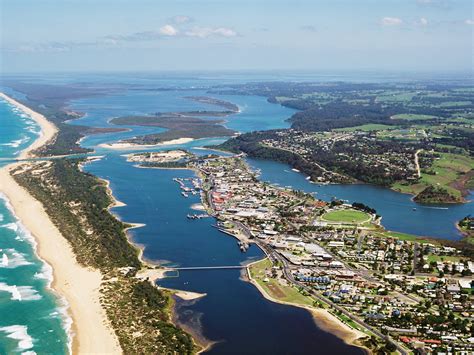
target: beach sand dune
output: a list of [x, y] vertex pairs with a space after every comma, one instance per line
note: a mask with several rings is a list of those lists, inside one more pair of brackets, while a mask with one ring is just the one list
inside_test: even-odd
[[157, 144], [151, 145], [143, 145], [131, 143], [123, 142], [114, 143], [108, 144], [104, 143], [99, 145], [99, 147], [108, 149], [123, 150], [137, 150], [164, 146], [175, 145], [179, 145], [189, 143], [195, 140], [192, 138], [188, 138], [185, 137], [162, 142]]
[[[84, 354], [118, 354], [122, 352], [117, 338], [114, 331], [108, 326], [107, 317], [104, 310], [100, 304], [100, 287], [103, 275], [98, 271], [86, 268], [78, 264], [70, 246], [50, 219], [40, 202], [35, 199], [23, 188], [19, 185], [10, 174], [11, 169], [26, 163], [15, 163], [0, 169], [0, 190], [8, 199], [13, 208], [15, 214], [32, 235], [37, 243], [37, 254], [53, 268], [53, 277], [52, 288], [61, 297], [65, 299], [68, 305], [68, 313], [73, 320], [72, 329], [72, 352]], [[43, 116], [35, 112], [0, 92], [1, 97], [27, 114], [40, 125], [42, 132], [36, 141], [21, 153], [20, 158], [31, 157], [31, 152], [52, 140], [57, 132], [56, 127]]]

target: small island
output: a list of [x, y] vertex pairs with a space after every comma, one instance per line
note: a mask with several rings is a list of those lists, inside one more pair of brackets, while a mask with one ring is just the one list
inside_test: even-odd
[[202, 96], [191, 96], [186, 98], [200, 103], [209, 104], [225, 108], [225, 111], [203, 110], [199, 110], [180, 112], [159, 112], [146, 116], [128, 116], [115, 118], [110, 121], [112, 124], [122, 126], [148, 126], [164, 128], [166, 131], [159, 133], [140, 136], [121, 141], [118, 144], [106, 146], [110, 148], [118, 147], [145, 146], [163, 144], [173, 144], [179, 140], [184, 143], [181, 139], [191, 140], [204, 138], [223, 137], [234, 136], [236, 132], [224, 126], [225, 120], [221, 119], [209, 119], [214, 118], [226, 117], [240, 112], [239, 107], [232, 103], [223, 100]]

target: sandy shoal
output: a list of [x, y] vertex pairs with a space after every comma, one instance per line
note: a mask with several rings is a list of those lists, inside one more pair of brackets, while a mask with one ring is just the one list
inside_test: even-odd
[[53, 279], [52, 288], [61, 296], [65, 298], [69, 306], [68, 312], [73, 321], [72, 330], [73, 334], [72, 345], [73, 353], [96, 353], [120, 354], [121, 350], [114, 332], [107, 324], [107, 317], [99, 302], [100, 296], [99, 290], [102, 277], [100, 272], [79, 265], [69, 244], [49, 218], [41, 203], [35, 199], [10, 176], [9, 171], [19, 164], [15, 164], [0, 170], [0, 190], [5, 194], [13, 208], [15, 214], [21, 221], [26, 228], [34, 237], [37, 243], [37, 252], [40, 257], [53, 267]]
[[99, 147], [110, 149], [124, 150], [131, 149], [142, 149], [151, 148], [170, 145], [176, 145], [188, 143], [195, 140], [192, 138], [188, 138], [184, 137], [182, 138], [176, 139], [162, 142], [157, 144], [151, 145], [143, 145], [131, 143], [122, 142], [109, 144], [104, 143], [99, 145]]
[[55, 125], [49, 121], [42, 115], [34, 111], [10, 97], [0, 91], [0, 98], [2, 98], [9, 103], [13, 105], [25, 113], [33, 119], [41, 128], [41, 132], [37, 139], [28, 147], [22, 151], [19, 157], [21, 159], [25, 159], [31, 157], [33, 151], [41, 147], [54, 138], [58, 131]]

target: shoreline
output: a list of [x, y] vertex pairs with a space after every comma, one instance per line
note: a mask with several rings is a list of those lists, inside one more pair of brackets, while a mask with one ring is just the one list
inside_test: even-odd
[[250, 274], [250, 266], [263, 260], [261, 259], [247, 265], [245, 274], [246, 276], [247, 282], [251, 283], [261, 294], [266, 299], [272, 302], [304, 309], [310, 312], [317, 326], [321, 329], [336, 336], [348, 345], [355, 346], [360, 348], [370, 353], [370, 350], [358, 343], [358, 340], [368, 336], [364, 333], [356, 330], [343, 323], [336, 317], [328, 311], [324, 309], [316, 308], [279, 300], [274, 298], [266, 292]]
[[57, 127], [51, 122], [46, 119], [43, 115], [36, 112], [2, 92], [0, 92], [0, 97], [10, 104], [14, 106], [25, 113], [39, 125], [41, 129], [39, 136], [35, 140], [35, 141], [22, 151], [18, 157], [18, 159], [25, 159], [29, 158], [34, 157], [33, 152], [41, 147], [45, 145], [49, 142], [54, 139], [58, 131]]
[[[128, 242], [134, 248], [138, 250], [138, 258], [142, 266], [135, 277], [144, 280], [148, 280], [153, 286], [159, 290], [163, 290], [171, 292], [174, 296], [185, 302], [194, 302], [208, 295], [206, 294], [176, 289], [171, 289], [160, 286], [156, 283], [159, 279], [166, 278], [165, 274], [168, 270], [159, 264], [145, 258], [144, 255], [144, 246], [134, 242], [132, 236], [127, 232], [131, 229], [144, 227], [147, 224], [126, 222], [110, 210], [117, 207], [125, 207], [127, 205], [116, 198], [110, 185], [110, 181], [106, 179], [96, 176], [96, 178], [105, 183], [108, 195], [111, 199], [111, 203], [108, 208], [109, 212], [118, 220], [130, 226], [125, 229]], [[209, 350], [214, 343], [206, 339], [189, 327], [177, 322], [177, 314], [174, 305], [170, 311], [169, 317], [174, 325], [182, 329], [190, 335], [194, 343], [198, 348], [197, 354]], [[173, 298], [171, 302], [176, 302]]]
[[122, 142], [114, 143], [105, 143], [99, 144], [99, 147], [107, 149], [120, 150], [128, 150], [126, 149], [134, 150], [138, 150], [150, 148], [154, 148], [163, 146], [174, 145], [179, 145], [189, 143], [196, 139], [184, 137], [180, 138], [162, 142], [161, 143], [144, 145], [131, 143]]
[[[110, 326], [105, 312], [100, 303], [100, 289], [102, 278], [100, 271], [84, 267], [78, 264], [71, 247], [51, 220], [41, 204], [16, 182], [10, 172], [25, 163], [14, 163], [0, 168], [0, 190], [5, 196], [9, 203], [16, 218], [34, 238], [35, 252], [39, 259], [52, 268], [52, 279], [48, 288], [58, 297], [59, 302], [58, 306], [65, 307], [67, 316], [73, 323], [64, 327], [68, 337], [69, 342], [68, 346], [71, 353], [121, 353], [121, 348], [114, 331]], [[55, 137], [58, 129], [43, 116], [4, 94], [0, 92], [0, 97], [30, 116], [41, 128], [41, 132], [38, 138], [29, 146], [21, 152], [19, 159], [25, 159], [33, 156], [32, 152], [44, 145]]]
[[120, 353], [121, 349], [114, 331], [109, 327], [106, 313], [100, 304], [100, 296], [99, 291], [102, 280], [102, 276], [99, 271], [86, 268], [78, 264], [72, 249], [67, 241], [49, 218], [41, 203], [32, 197], [25, 189], [18, 185], [10, 174], [10, 170], [22, 164], [16, 163], [0, 169], [0, 177], [1, 189], [12, 205], [15, 215], [32, 235], [37, 243], [37, 253], [39, 257], [47, 262], [53, 269], [53, 279], [50, 287], [67, 301], [67, 312], [72, 320], [71, 336], [72, 340], [72, 353], [108, 352]]
[[[269, 295], [251, 276], [250, 269], [251, 265], [261, 261], [264, 259], [260, 259], [246, 265], [244, 275], [246, 275], [246, 281], [252, 284], [259, 291], [261, 295], [269, 301], [289, 306], [297, 307], [305, 309], [311, 313], [317, 326], [323, 330], [336, 336], [348, 345], [355, 346], [362, 349], [369, 354], [371, 350], [358, 343], [359, 339], [367, 337], [365, 333], [354, 329], [343, 323], [335, 316], [326, 310], [287, 302], [276, 299]], [[200, 204], [211, 216], [215, 216], [213, 212], [201, 194], [201, 202]], [[189, 167], [185, 169], [194, 171], [198, 177], [202, 178], [199, 169]], [[261, 249], [257, 242], [256, 246]]]
[[[63, 331], [65, 330], [68, 342], [67, 347], [70, 353], [72, 353], [73, 335], [73, 320], [70, 315], [68, 302], [63, 295], [62, 295], [53, 287], [54, 281], [53, 267], [38, 254], [38, 242], [31, 232], [26, 228], [15, 212], [14, 208], [9, 199], [1, 190], [0, 193], [0, 201], [3, 201], [6, 207], [16, 221], [17, 225], [19, 225], [21, 230], [28, 236], [28, 243], [30, 244], [35, 255], [47, 269], [48, 273], [46, 289], [60, 300], [56, 308], [61, 315]], [[1, 168], [0, 173], [1, 175]]]
[[[264, 259], [261, 259], [248, 264], [245, 269], [247, 277], [246, 281], [254, 285], [264, 298], [272, 302], [305, 309], [311, 313], [317, 326], [323, 330], [336, 336], [344, 342], [349, 345], [358, 347], [370, 353], [370, 350], [358, 343], [358, 340], [367, 336], [365, 333], [356, 330], [343, 323], [336, 317], [326, 310], [314, 308], [313, 307], [296, 304], [278, 300], [269, 295], [251, 276], [250, 271], [250, 266]], [[211, 209], [201, 197], [201, 201], [200, 205], [207, 211], [206, 207]], [[200, 177], [200, 170], [188, 167], [185, 169], [194, 171]], [[163, 277], [163, 273], [159, 276]]]
[[[407, 191], [402, 191], [391, 186], [387, 186], [379, 185], [373, 183], [369, 183], [358, 180], [347, 183], [336, 183], [330, 182], [326, 184], [335, 185], [366, 185], [389, 190], [398, 193], [406, 195], [411, 195], [410, 200], [417, 205], [423, 206], [424, 205], [430, 206], [447, 205], [451, 206], [468, 204], [473, 201], [464, 198], [471, 193], [472, 189], [464, 188], [459, 190], [461, 193], [461, 199], [458, 201], [450, 201], [430, 203], [419, 202], [415, 200], [415, 199], [418, 194]], [[267, 159], [256, 157], [249, 156], [245, 153], [249, 158], [256, 159], [260, 159], [280, 163], [287, 165], [292, 168], [296, 168], [292, 164], [278, 161], [274, 159]], [[298, 172], [308, 176], [308, 173], [303, 169]], [[310, 183], [316, 184], [320, 184], [320, 183], [309, 180]], [[228, 153], [230, 151], [220, 150], [224, 152]], [[212, 149], [218, 151], [220, 149]], [[454, 183], [457, 181], [455, 179]]]

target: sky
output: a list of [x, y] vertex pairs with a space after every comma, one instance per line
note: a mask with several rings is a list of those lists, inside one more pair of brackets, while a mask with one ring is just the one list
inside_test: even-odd
[[415, 71], [426, 72], [473, 71], [473, 34], [474, 26], [473, 3], [469, 0], [207, 0], [0, 0], [0, 69], [2, 73], [85, 71], [141, 71], [220, 70], [224, 71], [269, 70], [334, 72], [341, 71]]

